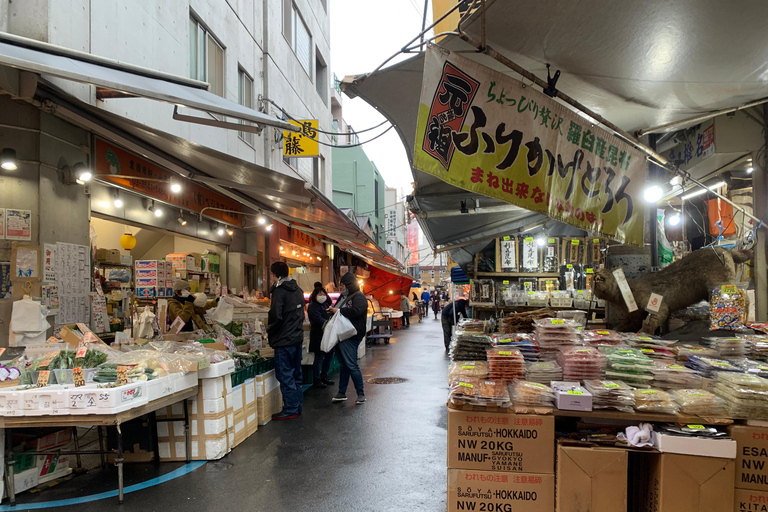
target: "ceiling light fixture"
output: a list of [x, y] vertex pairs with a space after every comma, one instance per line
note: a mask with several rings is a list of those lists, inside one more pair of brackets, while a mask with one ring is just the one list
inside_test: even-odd
[[676, 226], [680, 224], [681, 218], [680, 214], [677, 212], [675, 212], [668, 218], [668, 222], [670, 226]]
[[171, 180], [171, 183], [170, 188], [172, 192], [176, 194], [180, 193], [182, 189], [181, 185], [177, 181]]
[[159, 218], [162, 217], [163, 213], [162, 209], [158, 207], [154, 207], [154, 213], [155, 217]]
[[91, 180], [93, 176], [92, 172], [88, 168], [84, 163], [78, 161], [73, 167], [74, 175], [78, 184], [83, 184]]
[[267, 217], [261, 213], [260, 213], [257, 218], [257, 223], [260, 225], [265, 225], [267, 222]]
[[234, 232], [233, 229], [229, 228], [226, 231], [227, 233], [230, 237], [233, 236]]
[[754, 168], [751, 166], [746, 169], [746, 171], [749, 175], [750, 174], [753, 172]]
[[686, 200], [706, 193], [711, 190], [715, 190], [720, 188], [725, 185], [725, 181], [720, 181], [708, 187], [708, 189], [702, 188], [681, 197], [682, 200]]
[[17, 162], [16, 151], [11, 148], [4, 148], [0, 154], [0, 167], [6, 170], [11, 171], [17, 170]]
[[113, 204], [115, 208], [119, 208], [123, 207], [123, 202], [121, 198], [120, 199], [119, 191], [118, 189], [114, 189], [113, 194]]
[[538, 246], [542, 247], [542, 246], [546, 245], [546, 239], [542, 237], [539, 237], [536, 241]]
[[662, 197], [664, 193], [663, 189], [658, 185], [654, 185], [647, 186], [644, 192], [644, 197], [645, 201], [651, 203], [655, 203], [659, 201]]
[[217, 233], [219, 236], [223, 236], [225, 234], [225, 230], [223, 226], [220, 225], [217, 231]]
[[97, 203], [99, 207], [104, 208], [109, 208], [110, 206], [110, 205], [109, 201], [106, 201], [102, 200]]
[[183, 214], [183, 210], [180, 210], [180, 214], [178, 219], [177, 220], [181, 226], [186, 226], [187, 222], [185, 218], [184, 220]]

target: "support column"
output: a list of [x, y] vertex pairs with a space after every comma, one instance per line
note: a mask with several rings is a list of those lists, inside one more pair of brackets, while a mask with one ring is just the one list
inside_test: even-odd
[[[768, 271], [767, 264], [765, 231], [758, 229], [756, 233], [756, 241], [753, 260], [753, 267], [755, 283], [756, 309], [755, 308], [756, 321], [761, 322], [768, 321]], [[768, 212], [768, 195], [766, 191], [766, 169], [768, 169], [768, 151], [763, 150], [763, 159], [758, 159], [758, 151], [752, 153], [753, 168], [753, 201], [754, 215], [763, 220]], [[768, 105], [763, 104], [762, 108], [764, 126], [768, 126]], [[768, 143], [768, 130], [764, 130], [766, 143]]]

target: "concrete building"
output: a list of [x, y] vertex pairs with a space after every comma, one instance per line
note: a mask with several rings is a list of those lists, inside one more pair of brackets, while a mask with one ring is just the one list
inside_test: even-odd
[[385, 192], [386, 243], [386, 250], [399, 261], [403, 266], [407, 266], [408, 259], [407, 242], [406, 234], [407, 230], [407, 212], [404, 201], [404, 198], [400, 197], [398, 190], [394, 188], [386, 187]]
[[348, 208], [354, 211], [356, 216], [368, 216], [372, 226], [373, 239], [381, 248], [385, 247], [386, 240], [385, 233], [385, 183], [376, 166], [368, 157], [361, 146], [345, 148], [333, 148], [333, 201], [336, 206], [343, 209]]

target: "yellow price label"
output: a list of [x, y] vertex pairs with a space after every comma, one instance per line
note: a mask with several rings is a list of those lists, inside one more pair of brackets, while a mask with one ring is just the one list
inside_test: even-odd
[[600, 241], [600, 239], [593, 239], [593, 243], [598, 244]]
[[583, 393], [582, 391], [574, 390], [571, 390], [567, 391], [567, 394], [572, 395], [583, 395]]
[[587, 268], [586, 270], [586, 274], [594, 274], [594, 269], [590, 268]]
[[657, 394], [657, 391], [655, 390], [643, 390], [642, 389], [641, 394]]
[[504, 241], [510, 241], [510, 236], [505, 236], [501, 239]]
[[703, 430], [706, 428], [702, 425], [688, 425], [686, 426], [690, 429], [697, 430]]
[[721, 288], [721, 293], [724, 294], [734, 294], [738, 293], [738, 289], [736, 285], [722, 285]]
[[563, 319], [553, 319], [551, 323], [554, 325], [562, 325], [565, 323]]
[[572, 264], [568, 264], [565, 266], [569, 269], [573, 269], [573, 265]]
[[572, 246], [573, 245], [579, 245], [580, 241], [581, 240], [573, 239], [571, 241]]
[[505, 285], [509, 285], [509, 281], [508, 280], [504, 280], [503, 283]]
[[549, 238], [548, 241], [549, 244], [553, 244], [556, 243], [556, 239], [552, 238]]
[[463, 387], [473, 388], [475, 386], [472, 384], [462, 382], [458, 384]]
[[534, 238], [532, 237], [527, 237], [523, 240], [527, 243], [533, 242], [534, 240]]

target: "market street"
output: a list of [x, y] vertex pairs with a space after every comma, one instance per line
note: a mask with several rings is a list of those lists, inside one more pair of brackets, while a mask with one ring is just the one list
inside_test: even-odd
[[[445, 511], [446, 451], [446, 410], [445, 405], [447, 356], [444, 352], [440, 322], [427, 317], [421, 325], [417, 321], [408, 329], [397, 331], [390, 345], [378, 344], [368, 348], [361, 364], [365, 380], [376, 377], [398, 377], [409, 379], [406, 383], [384, 385], [366, 384], [367, 404], [355, 406], [353, 387], [348, 390], [350, 400], [342, 404], [331, 404], [330, 399], [337, 390], [335, 385], [324, 390], [311, 389], [306, 392], [302, 417], [298, 420], [268, 423], [222, 460], [208, 463], [190, 473], [163, 484], [126, 494], [124, 505], [134, 510], [197, 510], [216, 511], [263, 510], [257, 504], [269, 504], [268, 510], [276, 512], [329, 510], [346, 511]], [[21, 495], [16, 509], [25, 510], [25, 504], [84, 497], [93, 489], [99, 492], [115, 488], [115, 468], [104, 471], [96, 470], [40, 493]], [[183, 465], [165, 462], [158, 467], [150, 464], [126, 464], [126, 486], [146, 481]], [[56, 509], [94, 511], [117, 505], [117, 497]]]

